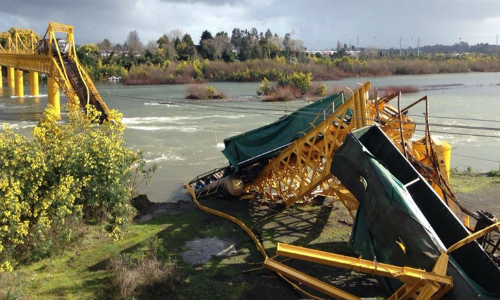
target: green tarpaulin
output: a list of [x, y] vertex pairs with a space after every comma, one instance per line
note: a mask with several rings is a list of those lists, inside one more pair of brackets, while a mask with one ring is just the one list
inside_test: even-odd
[[312, 129], [323, 121], [325, 116], [327, 117], [331, 115], [335, 109], [339, 108], [346, 98], [343, 92], [325, 98], [308, 105], [273, 123], [224, 140], [225, 148], [222, 152], [227, 158], [233, 167], [238, 170], [243, 162], [250, 161], [254, 158], [269, 158], [277, 155], [284, 146], [303, 136]]
[[[423, 269], [430, 271], [438, 255], [445, 249], [469, 235], [465, 228], [439, 197], [432, 188], [399, 151], [381, 129], [376, 126], [371, 126], [357, 131], [347, 136], [342, 146], [335, 152], [331, 167], [332, 172], [353, 194], [360, 203], [350, 241], [355, 251], [369, 259], [375, 259], [380, 262]], [[473, 242], [451, 253], [447, 273], [453, 280], [453, 287], [444, 299], [470, 300], [468, 299], [500, 300], [500, 270], [477, 242]], [[395, 282], [383, 281], [394, 291], [397, 286]]]

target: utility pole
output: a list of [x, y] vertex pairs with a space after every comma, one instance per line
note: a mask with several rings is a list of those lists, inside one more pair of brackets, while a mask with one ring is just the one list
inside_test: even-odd
[[401, 57], [402, 54], [402, 34], [400, 37], [400, 50], [399, 53]]
[[419, 37], [418, 35], [417, 44], [417, 56], [419, 56]]

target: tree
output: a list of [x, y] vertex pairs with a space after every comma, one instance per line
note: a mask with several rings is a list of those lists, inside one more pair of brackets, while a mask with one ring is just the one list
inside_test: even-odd
[[205, 30], [204, 32], [203, 30], [200, 40], [200, 46], [201, 44], [204, 40], [213, 39], [213, 37], [211, 33], [209, 31]]
[[182, 40], [180, 40], [176, 39], [175, 43], [176, 43], [175, 47], [177, 54], [178, 59], [181, 60], [186, 61], [192, 59], [196, 56], [197, 52], [191, 37], [189, 34], [185, 34], [182, 38]]
[[157, 44], [154, 40], [152, 40], [148, 42], [146, 46], [146, 50], [150, 51], [152, 53], [156, 53], [157, 49], [158, 49]]
[[183, 32], [179, 29], [173, 29], [175, 30], [171, 30], [167, 35], [170, 41], [174, 41], [174, 40], [178, 39], [180, 40], [183, 35]]
[[191, 36], [190, 35], [186, 33], [187, 34], [184, 34], [182, 38], [182, 42], [186, 43], [189, 46], [194, 46], [194, 43]]
[[160, 49], [163, 49], [166, 45], [170, 43], [170, 41], [166, 34], [160, 37], [160, 38], [156, 40], [157, 47]]
[[102, 50], [105, 51], [106, 55], [107, 56], [108, 56], [110, 51], [112, 47], [111, 42], [110, 43], [109, 39], [105, 38], [102, 42], [97, 45], [101, 51]]
[[209, 31], [206, 30], [202, 32], [202, 33], [199, 44], [196, 48], [201, 57], [207, 59], [207, 58], [210, 60], [214, 60], [214, 54], [216, 50], [215, 48], [216, 48], [215, 42], [212, 35]]
[[99, 48], [94, 44], [84, 44], [77, 49], [77, 56], [81, 63], [85, 66], [89, 66], [94, 67], [97, 61], [99, 53]]
[[273, 35], [272, 34], [270, 30], [271, 29], [267, 29], [266, 33], [265, 34], [265, 38], [267, 39], [271, 39]]
[[136, 30], [132, 30], [134, 31], [130, 31], [126, 40], [127, 49], [132, 56], [136, 54], [140, 54], [143, 48], [143, 45]]

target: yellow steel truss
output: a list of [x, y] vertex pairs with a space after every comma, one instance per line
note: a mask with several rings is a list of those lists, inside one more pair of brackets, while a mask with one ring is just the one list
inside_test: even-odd
[[[108, 108], [102, 99], [89, 76], [80, 63], [76, 55], [76, 51], [74, 39], [74, 30], [73, 26], [53, 22], [49, 22], [48, 29], [43, 39], [47, 39], [47, 45], [48, 53], [41, 53], [37, 52], [37, 46], [38, 38], [32, 30], [28, 29], [13, 29], [13, 35], [6, 33], [0, 34], [0, 38], [4, 37], [8, 39], [8, 46], [4, 48], [0, 48], [0, 65], [14, 68], [18, 70], [32, 71], [45, 74], [54, 79], [67, 97], [70, 105], [84, 105], [89, 103], [89, 96], [91, 92], [100, 104], [104, 111], [109, 112]], [[81, 78], [87, 92], [87, 99], [79, 99], [77, 93], [70, 80], [68, 71], [65, 66], [63, 56], [67, 56], [76, 64], [78, 75]], [[65, 39], [69, 46], [67, 53], [62, 53], [63, 49], [59, 49], [58, 40], [55, 33], [62, 33], [66, 34]]]
[[334, 113], [300, 139], [295, 141], [277, 156], [270, 160], [260, 173], [256, 180], [247, 184], [246, 191], [254, 191], [262, 195], [264, 199], [282, 202], [288, 206], [300, 200], [307, 199], [315, 191], [325, 195], [330, 195], [342, 202], [353, 216], [352, 211], [356, 210], [358, 205], [357, 201], [330, 172], [331, 160], [335, 151], [342, 143], [346, 135], [350, 132], [368, 125], [373, 124], [374, 120], [381, 124], [382, 128], [400, 149], [402, 149], [401, 138], [405, 140], [412, 136], [416, 125], [406, 115], [402, 115], [394, 108], [386, 104], [396, 96], [394, 95], [378, 100], [369, 100], [369, 93], [371, 84], [367, 82], [354, 92], [352, 96], [339, 107], [334, 109]]
[[[389, 299], [431, 299], [435, 300], [439, 299], [451, 289], [453, 285], [452, 278], [446, 275], [448, 260], [448, 255], [444, 253], [440, 255], [435, 264], [432, 272], [408, 267], [402, 267], [356, 258], [345, 256], [327, 252], [290, 245], [278, 243], [277, 250], [277, 255], [285, 256], [298, 259], [341, 268], [352, 270], [359, 272], [393, 278], [397, 279], [404, 283], [402, 287], [395, 292]], [[281, 266], [267, 260], [263, 263], [267, 267], [286, 276], [299, 281], [328, 295], [340, 299], [360, 299], [344, 291], [337, 293], [337, 289], [325, 288], [325, 283], [318, 283], [316, 279], [311, 280], [310, 276], [297, 276], [297, 271], [285, 266]]]

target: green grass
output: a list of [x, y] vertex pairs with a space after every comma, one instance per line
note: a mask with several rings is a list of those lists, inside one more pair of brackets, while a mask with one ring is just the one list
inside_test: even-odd
[[[111, 279], [113, 275], [106, 267], [108, 259], [127, 253], [136, 258], [146, 251], [149, 240], [163, 241], [159, 256], [163, 259], [176, 262], [180, 280], [169, 299], [246, 299], [250, 298], [267, 299], [294, 299], [302, 297], [282, 280], [276, 277], [274, 273], [266, 269], [249, 272], [243, 271], [262, 266], [263, 258], [250, 238], [236, 225], [229, 221], [193, 208], [192, 210], [182, 214], [157, 217], [145, 224], [129, 226], [128, 230], [123, 239], [115, 242], [110, 239], [102, 226], [90, 226], [87, 234], [62, 254], [28, 265], [20, 266], [13, 272], [0, 275], [0, 299], [6, 299], [5, 294], [10, 291], [15, 299], [115, 299], [116, 292], [111, 286]], [[264, 245], [269, 256], [274, 256], [276, 244], [281, 241], [344, 254], [350, 254], [347, 243], [351, 228], [338, 220], [352, 221], [346, 212], [337, 207], [327, 208], [312, 205], [294, 208], [278, 214], [278, 208], [258, 207], [249, 205], [247, 201], [229, 201], [217, 199], [208, 199], [203, 202], [212, 207], [237, 216], [249, 226], [265, 217], [267, 217], [253, 228], [264, 241]], [[183, 262], [180, 254], [185, 251], [185, 243], [197, 237], [216, 237], [233, 240], [238, 253], [228, 257], [215, 257], [203, 265], [193, 265]], [[331, 268], [314, 265], [314, 275], [327, 281], [332, 278]], [[300, 262], [290, 261], [286, 263], [305, 272], [310, 271], [308, 265]], [[157, 299], [152, 297], [145, 299]]]
[[[4, 274], [0, 279], [1, 286], [0, 290], [9, 291], [26, 295], [30, 298], [39, 299], [95, 299], [100, 298], [99, 291], [105, 290], [111, 274], [106, 269], [106, 261], [110, 258], [124, 252], [129, 251], [160, 232], [169, 228], [173, 224], [166, 223], [154, 225], [138, 225], [130, 226], [130, 230], [125, 235], [123, 239], [114, 243], [101, 226], [91, 226], [88, 234], [71, 249], [66, 251], [61, 255], [45, 259], [27, 266], [21, 266], [11, 274]], [[9, 277], [16, 277], [18, 282], [12, 282]]]
[[487, 173], [475, 173], [470, 170], [462, 172], [455, 171], [451, 171], [451, 179], [450, 181], [452, 189], [456, 192], [467, 193], [475, 193], [479, 192], [485, 188], [497, 185], [500, 189], [500, 175], [498, 171], [491, 171]]

